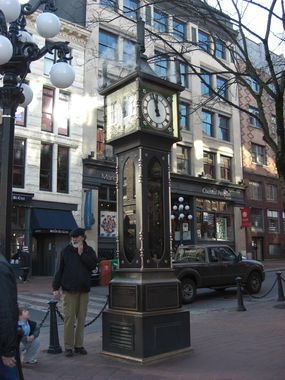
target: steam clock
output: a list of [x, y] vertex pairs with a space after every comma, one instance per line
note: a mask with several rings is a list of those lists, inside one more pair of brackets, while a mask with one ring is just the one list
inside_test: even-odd
[[105, 98], [105, 118], [107, 142], [113, 146], [117, 161], [117, 199], [118, 225], [117, 248], [119, 267], [116, 276], [109, 285], [110, 296], [109, 301], [109, 309], [103, 313], [103, 353], [144, 362], [190, 349], [190, 312], [181, 310], [180, 285], [171, 266], [170, 205], [170, 153], [172, 144], [179, 140], [178, 125], [178, 93], [184, 89], [179, 85], [159, 78], [148, 65], [144, 52], [144, 26], [141, 19], [138, 23], [137, 65], [135, 70], [126, 77], [103, 89], [101, 93]]

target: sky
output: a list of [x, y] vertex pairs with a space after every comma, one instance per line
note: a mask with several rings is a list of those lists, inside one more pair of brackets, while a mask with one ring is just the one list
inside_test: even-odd
[[[258, 6], [250, 4], [245, 0], [219, 0], [222, 6], [224, 12], [234, 16], [235, 12], [232, 3], [234, 1], [243, 12], [243, 20], [247, 26], [259, 35], [264, 36], [266, 28], [266, 21], [269, 13], [261, 9]], [[280, 43], [280, 38], [276, 37], [284, 36], [284, 32], [282, 24], [278, 19], [274, 18], [271, 27], [272, 25], [269, 41], [271, 51], [277, 54], [283, 54], [285, 57], [285, 41], [282, 43]], [[256, 0], [256, 2], [267, 7], [272, 4], [272, 0]], [[281, 15], [281, 0], [277, 0], [277, 3], [275, 9], [277, 14]], [[208, 0], [208, 3], [213, 6], [216, 6], [218, 0]], [[247, 37], [257, 42], [252, 35], [247, 35]]]

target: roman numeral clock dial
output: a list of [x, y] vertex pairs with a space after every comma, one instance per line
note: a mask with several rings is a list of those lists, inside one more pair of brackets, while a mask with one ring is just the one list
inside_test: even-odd
[[142, 114], [144, 119], [149, 126], [157, 130], [164, 130], [168, 128], [171, 122], [171, 107], [167, 99], [162, 95], [156, 92], [148, 92], [142, 99]]

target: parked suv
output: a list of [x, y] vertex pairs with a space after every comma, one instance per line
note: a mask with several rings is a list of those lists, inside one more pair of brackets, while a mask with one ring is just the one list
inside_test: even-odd
[[257, 293], [261, 290], [262, 281], [264, 281], [265, 275], [263, 264], [257, 261], [244, 259], [241, 254], [236, 254], [229, 246], [223, 245], [207, 245], [197, 246], [183, 245], [179, 246], [174, 256], [173, 267], [178, 278], [181, 282], [181, 294], [183, 303], [191, 303], [195, 298], [197, 292], [197, 288], [206, 288], [223, 289], [236, 285], [236, 277], [241, 277], [243, 286], [245, 286], [249, 293]]

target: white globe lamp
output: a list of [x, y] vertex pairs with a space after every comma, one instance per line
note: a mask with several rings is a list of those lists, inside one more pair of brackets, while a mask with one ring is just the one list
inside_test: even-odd
[[0, 35], [0, 65], [6, 64], [12, 58], [13, 52], [13, 47], [9, 39], [6, 37], [2, 35]]
[[24, 108], [30, 104], [33, 98], [33, 93], [31, 87], [24, 83], [21, 85], [22, 91], [23, 89], [23, 94], [25, 98], [24, 102], [20, 104], [18, 105]]
[[52, 67], [50, 71], [50, 78], [51, 82], [55, 87], [62, 88], [66, 88], [70, 86], [73, 82], [75, 78], [75, 73], [73, 68], [65, 62], [56, 62]]
[[19, 17], [21, 10], [21, 6], [19, 2], [19, 0], [0, 0], [0, 8], [4, 14], [7, 23], [8, 22], [9, 23], [14, 21]]
[[48, 12], [43, 12], [43, 13], [36, 17], [36, 28], [38, 32], [42, 37], [47, 38], [52, 38], [56, 36], [59, 32], [61, 27], [61, 24], [59, 19], [55, 14]]

